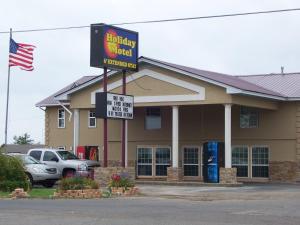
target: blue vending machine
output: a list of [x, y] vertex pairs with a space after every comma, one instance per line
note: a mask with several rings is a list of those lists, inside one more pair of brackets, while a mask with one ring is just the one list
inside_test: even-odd
[[203, 178], [204, 182], [213, 183], [218, 183], [219, 181], [219, 168], [224, 165], [224, 145], [222, 142], [210, 141], [212, 142], [208, 142], [204, 143], [203, 148]]

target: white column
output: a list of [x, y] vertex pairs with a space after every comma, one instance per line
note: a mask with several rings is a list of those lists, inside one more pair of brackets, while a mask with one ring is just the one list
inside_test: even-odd
[[231, 160], [232, 156], [231, 151], [231, 104], [225, 104], [225, 168], [231, 168]]
[[73, 148], [74, 154], [76, 154], [78, 143], [79, 145], [79, 134], [80, 118], [79, 109], [74, 109], [74, 115], [73, 119], [74, 117], [73, 123], [74, 127], [73, 125]]
[[179, 110], [178, 106], [172, 106], [172, 167], [178, 167], [178, 148], [179, 138], [178, 140], [179, 134], [178, 136], [179, 132], [178, 130], [179, 124]]

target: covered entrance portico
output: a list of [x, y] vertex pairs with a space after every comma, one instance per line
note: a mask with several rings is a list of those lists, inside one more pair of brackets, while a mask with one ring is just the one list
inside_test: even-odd
[[[202, 144], [207, 141], [211, 140], [225, 142], [225, 166], [226, 170], [231, 170], [231, 110], [232, 104], [202, 105], [186, 106], [182, 105], [166, 106], [152, 106], [137, 110], [140, 111], [145, 111], [150, 108], [161, 109], [160, 119], [162, 123], [160, 129], [166, 129], [172, 135], [161, 137], [158, 142], [152, 141], [153, 145], [138, 145], [136, 158], [137, 160], [137, 178], [143, 178], [166, 179], [169, 181], [196, 180], [202, 181]], [[161, 132], [159, 129], [149, 130], [149, 133]], [[205, 127], [211, 123], [211, 127]], [[212, 115], [210, 111], [215, 111]], [[205, 117], [207, 113], [209, 116]]]
[[[172, 163], [172, 167], [168, 167], [167, 178], [168, 181], [179, 181], [183, 180], [183, 177], [197, 177], [195, 175], [201, 178], [201, 174], [202, 170], [201, 166], [202, 154], [200, 154], [200, 148], [190, 147], [183, 147], [183, 157], [182, 161], [184, 166], [179, 167], [179, 129], [180, 131], [179, 124], [179, 106], [172, 106]], [[225, 123], [224, 126], [225, 127], [224, 131], [225, 155], [225, 168], [223, 168], [223, 171], [230, 171], [224, 173], [228, 174], [234, 174], [235, 170], [231, 168], [231, 108], [232, 104], [225, 104], [224, 107], [225, 108], [224, 113], [224, 119]], [[198, 167], [198, 175], [196, 171], [189, 171], [192, 165], [197, 168]], [[221, 177], [221, 181], [225, 179], [225, 177]], [[230, 177], [230, 179], [235, 179], [234, 177]], [[200, 167], [201, 169], [200, 175], [199, 172]]]

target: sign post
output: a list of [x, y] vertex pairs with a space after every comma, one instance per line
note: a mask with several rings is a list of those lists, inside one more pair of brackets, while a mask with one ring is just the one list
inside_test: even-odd
[[[108, 135], [107, 122], [107, 118], [104, 118], [103, 125], [103, 149], [104, 153], [103, 154], [103, 167], [107, 167], [108, 162], [107, 164], [108, 146]], [[106, 92], [107, 92], [107, 69], [108, 68], [104, 67], [103, 82], [103, 91]]]
[[[127, 128], [126, 124], [126, 120], [124, 118], [122, 121], [122, 149], [121, 154], [122, 158], [121, 165], [123, 167], [127, 167], [127, 161], [125, 155], [127, 155], [126, 152], [126, 145], [127, 139], [126, 141], [127, 132], [126, 128]], [[125, 95], [126, 95], [126, 70], [123, 70], [122, 73], [122, 85], [122, 94]]]
[[[108, 148], [107, 141], [108, 143], [107, 132], [107, 119], [122, 119], [122, 126], [121, 163], [122, 167], [127, 167], [127, 119], [133, 119], [133, 96], [126, 95], [126, 71], [138, 71], [138, 33], [136, 32], [113, 26], [102, 24], [91, 24], [91, 41], [90, 62], [90, 66], [100, 68], [104, 68], [103, 83], [103, 93], [96, 93], [96, 118], [104, 118], [103, 134], [104, 147], [103, 162], [103, 166], [107, 167], [108, 163], [107, 162]], [[107, 92], [107, 69], [109, 69], [122, 71], [122, 95]]]

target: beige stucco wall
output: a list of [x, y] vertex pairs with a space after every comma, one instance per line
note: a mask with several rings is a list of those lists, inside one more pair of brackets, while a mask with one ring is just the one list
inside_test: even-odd
[[45, 117], [45, 125], [46, 123], [45, 132], [45, 142], [46, 146], [56, 148], [60, 146], [64, 146], [68, 151], [73, 145], [73, 121], [69, 121], [69, 115], [66, 111], [65, 116], [65, 128], [58, 128], [58, 109], [61, 107], [48, 107], [46, 108]]

